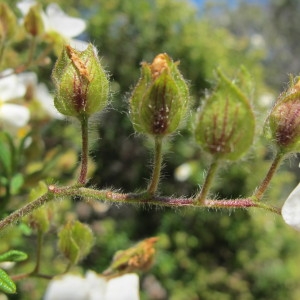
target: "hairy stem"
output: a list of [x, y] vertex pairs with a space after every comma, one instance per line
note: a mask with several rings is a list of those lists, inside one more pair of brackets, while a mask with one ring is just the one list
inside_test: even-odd
[[88, 117], [85, 115], [83, 115], [81, 119], [81, 123], [82, 143], [81, 162], [81, 167], [80, 174], [78, 180], [78, 184], [81, 185], [86, 185], [88, 166]]
[[0, 221], [0, 231], [16, 222], [48, 202], [54, 199], [60, 199], [66, 196], [82, 196], [85, 201], [89, 201], [90, 199], [111, 202], [111, 203], [144, 204], [146, 203], [153, 206], [170, 207], [188, 207], [211, 208], [221, 209], [244, 208], [254, 207], [261, 208], [276, 214], [281, 214], [281, 209], [253, 200], [252, 197], [246, 198], [231, 199], [231, 200], [224, 199], [216, 200], [206, 199], [203, 203], [195, 202], [193, 198], [176, 198], [151, 195], [147, 193], [142, 193], [138, 194], [130, 193], [126, 194], [113, 192], [110, 190], [98, 190], [77, 186], [64, 187], [60, 188], [52, 185], [48, 187], [49, 192], [45, 194], [36, 200], [26, 205]]
[[271, 165], [270, 168], [265, 177], [258, 188], [255, 191], [252, 197], [256, 201], [260, 201], [268, 187], [271, 181], [279, 166], [283, 159], [284, 155], [282, 152], [277, 152]]
[[31, 202], [26, 205], [15, 211], [5, 218], [0, 221], [0, 232], [5, 228], [10, 225], [20, 220], [24, 217], [31, 213], [35, 210], [42, 206], [53, 199], [53, 194], [52, 194], [48, 192], [47, 193], [40, 197], [36, 200]]
[[149, 185], [147, 190], [149, 194], [155, 194], [157, 190], [160, 177], [162, 162], [162, 138], [160, 137], [156, 137], [155, 140], [155, 147], [154, 160], [154, 164], [152, 176], [151, 181]]
[[213, 181], [214, 178], [219, 165], [218, 161], [216, 160], [212, 162], [207, 172], [204, 183], [199, 194], [196, 197], [196, 202], [201, 203], [199, 204], [204, 203], [205, 199], [206, 198]]

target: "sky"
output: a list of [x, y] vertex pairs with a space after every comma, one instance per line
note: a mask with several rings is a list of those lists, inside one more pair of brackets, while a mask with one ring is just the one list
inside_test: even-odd
[[[228, 5], [234, 7], [237, 3], [245, 1], [243, 2], [245, 2], [257, 4], [265, 4], [269, 2], [269, 0], [221, 0], [218, 2], [222, 3], [228, 3]], [[208, 0], [191, 0], [192, 2], [197, 4], [197, 5], [201, 6], [205, 3], [210, 1]], [[218, 1], [217, 0], [213, 0], [213, 2], [217, 3]]]

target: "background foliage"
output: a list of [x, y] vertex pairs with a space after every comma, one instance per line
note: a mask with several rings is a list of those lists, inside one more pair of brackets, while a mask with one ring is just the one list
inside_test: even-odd
[[[136, 190], [146, 185], [150, 174], [150, 154], [148, 141], [134, 134], [127, 112], [127, 98], [139, 76], [139, 65], [141, 61], [151, 61], [157, 53], [166, 52], [175, 60], [180, 60], [180, 68], [190, 85], [194, 109], [200, 105], [206, 89], [211, 87], [214, 81], [214, 68], [219, 66], [233, 77], [242, 63], [252, 74], [255, 88], [250, 96], [257, 113], [258, 122], [257, 131], [261, 135], [261, 128], [267, 108], [261, 101], [261, 95], [266, 93], [275, 94], [280, 90], [288, 72], [299, 72], [293, 53], [298, 53], [297, 30], [292, 24], [299, 7], [289, 1], [275, 1], [267, 7], [241, 3], [234, 9], [228, 10], [226, 6], [210, 5], [199, 11], [187, 1], [165, 0], [123, 0], [73, 1], [57, 1], [68, 13], [84, 17], [88, 22], [88, 31], [84, 38], [95, 43], [110, 74], [113, 88], [110, 109], [94, 122], [95, 139], [92, 153], [94, 172], [90, 185], [102, 187], [113, 187], [127, 192]], [[261, 211], [217, 211], [157, 209], [143, 206], [110, 206], [93, 202], [91, 206], [72, 200], [54, 203], [53, 214], [57, 218], [66, 219], [77, 213], [80, 220], [89, 223], [97, 235], [92, 253], [83, 261], [83, 268], [101, 272], [106, 268], [114, 252], [127, 247], [140, 239], [152, 236], [160, 237], [156, 261], [152, 269], [141, 277], [142, 299], [299, 299], [300, 295], [299, 279], [300, 247], [298, 234], [287, 227], [280, 218]], [[203, 178], [206, 158], [194, 142], [189, 121], [186, 128], [174, 137], [168, 147], [171, 151], [167, 155], [160, 190], [163, 194], [189, 196], [196, 192]], [[216, 196], [229, 198], [250, 194], [266, 172], [272, 152], [265, 145], [265, 138], [258, 138], [251, 152], [242, 162], [222, 168], [214, 188]], [[73, 169], [63, 172], [64, 166], [74, 164], [79, 150], [76, 125], [57, 121], [46, 127], [43, 133], [46, 148], [55, 149], [60, 142], [62, 152], [71, 147], [67, 155], [61, 157], [55, 171], [50, 173], [52, 180], [70, 180]], [[268, 194], [269, 201], [275, 205], [280, 205], [295, 184], [297, 176], [290, 172], [297, 161], [291, 159], [276, 177]], [[4, 238], [7, 242], [0, 245], [0, 250], [4, 251], [10, 243], [34, 257], [34, 237], [29, 235], [28, 228], [20, 225], [17, 229], [11, 228]], [[54, 234], [50, 231], [45, 242], [43, 267], [49, 274], [61, 269], [62, 258], [57, 256]], [[14, 299], [38, 299], [46, 281], [27, 279], [19, 284], [20, 293]], [[180, 171], [179, 167], [185, 162], [192, 172], [186, 180], [178, 181], [175, 175]], [[45, 68], [39, 75], [51, 86], [49, 79], [51, 69]], [[260, 34], [264, 43], [259, 47], [253, 41], [254, 34]], [[278, 59], [283, 48], [286, 54], [283, 59]], [[18, 45], [18, 52], [27, 45]], [[24, 264], [19, 271], [29, 267]], [[43, 160], [42, 153], [37, 159]], [[97, 139], [96, 130], [101, 137]], [[291, 22], [286, 25], [287, 17]], [[14, 1], [7, 1], [10, 6]]]

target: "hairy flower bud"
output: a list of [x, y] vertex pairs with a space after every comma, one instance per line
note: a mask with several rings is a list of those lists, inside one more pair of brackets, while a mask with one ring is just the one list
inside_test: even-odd
[[287, 91], [281, 94], [278, 99], [271, 111], [267, 120], [267, 125], [272, 139], [277, 146], [282, 152], [287, 153], [296, 151], [300, 151], [300, 80], [298, 77], [296, 83], [292, 79], [290, 86]]
[[1, 40], [8, 40], [12, 38], [15, 32], [17, 26], [17, 22], [16, 17], [13, 12], [9, 7], [8, 5], [1, 1], [0, 6], [0, 36]]
[[178, 69], [178, 62], [173, 62], [167, 54], [159, 54], [154, 59], [152, 64], [142, 63], [141, 73], [141, 77], [131, 96], [130, 103], [130, 109], [131, 119], [135, 130], [141, 133], [157, 136], [164, 136], [172, 133], [177, 129], [184, 117], [188, 107], [189, 93], [186, 83]]
[[24, 19], [24, 26], [27, 32], [31, 35], [35, 37], [37, 36], [41, 36], [44, 32], [44, 23], [42, 17], [42, 10], [40, 4], [36, 4], [31, 7]]
[[195, 135], [197, 142], [201, 145], [203, 149], [217, 159], [236, 160], [249, 149], [253, 141], [255, 128], [255, 120], [254, 115], [248, 100], [244, 94], [240, 91], [236, 85], [225, 77], [225, 75], [218, 71], [219, 82], [215, 90], [206, 100], [203, 106], [199, 112], [195, 130]]
[[62, 54], [58, 59], [53, 70], [52, 77], [57, 90], [54, 103], [58, 111], [65, 115], [80, 118], [84, 116], [88, 117], [92, 114], [102, 110], [106, 106], [109, 92], [109, 82], [105, 72], [98, 59], [97, 54], [93, 45], [89, 44], [88, 48], [83, 51], [78, 51], [70, 46], [64, 47]]

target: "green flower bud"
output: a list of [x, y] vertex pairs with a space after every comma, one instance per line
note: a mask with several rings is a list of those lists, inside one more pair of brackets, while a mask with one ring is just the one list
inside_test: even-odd
[[39, 4], [35, 4], [37, 5], [32, 6], [27, 14], [24, 19], [24, 26], [27, 32], [31, 35], [35, 37], [37, 36], [41, 36], [44, 32], [44, 23], [42, 17], [42, 12], [41, 7]]
[[9, 7], [8, 5], [2, 2], [0, 4], [0, 39], [3, 40], [8, 40], [12, 38], [15, 33], [17, 25], [17, 22], [16, 17], [13, 12]]
[[172, 133], [177, 129], [184, 117], [188, 108], [189, 94], [188, 88], [186, 83], [178, 69], [178, 62], [173, 62], [167, 54], [158, 54], [151, 64], [146, 63], [142, 63], [141, 73], [141, 77], [131, 96], [130, 103], [130, 109], [131, 119], [135, 130], [141, 133], [157, 136], [164, 136]]
[[90, 44], [85, 51], [78, 51], [69, 46], [64, 47], [62, 54], [58, 59], [53, 70], [52, 76], [56, 89], [56, 94], [54, 104], [58, 111], [65, 115], [80, 118], [83, 116], [88, 117], [94, 113], [100, 111], [106, 106], [109, 92], [109, 82], [106, 74], [100, 63], [94, 46]]
[[72, 264], [76, 264], [79, 260], [83, 259], [87, 255], [88, 255], [93, 245], [93, 234], [90, 228], [86, 225], [78, 221], [73, 222], [68, 222], [60, 231], [58, 235], [59, 239], [58, 245], [59, 249], [64, 255]]
[[291, 80], [290, 86], [287, 91], [281, 94], [276, 102], [269, 115], [266, 124], [269, 130], [271, 138], [278, 148], [284, 153], [295, 152], [300, 150], [300, 79], [296, 77], [297, 83], [295, 80]]
[[249, 149], [253, 141], [255, 129], [255, 121], [254, 114], [246, 97], [238, 88], [235, 84], [225, 77], [225, 75], [218, 71], [218, 77], [219, 81], [215, 90], [206, 100], [203, 106], [199, 112], [198, 118], [196, 124], [195, 133], [196, 141], [201, 145], [204, 150], [212, 155], [216, 159], [236, 160]]

